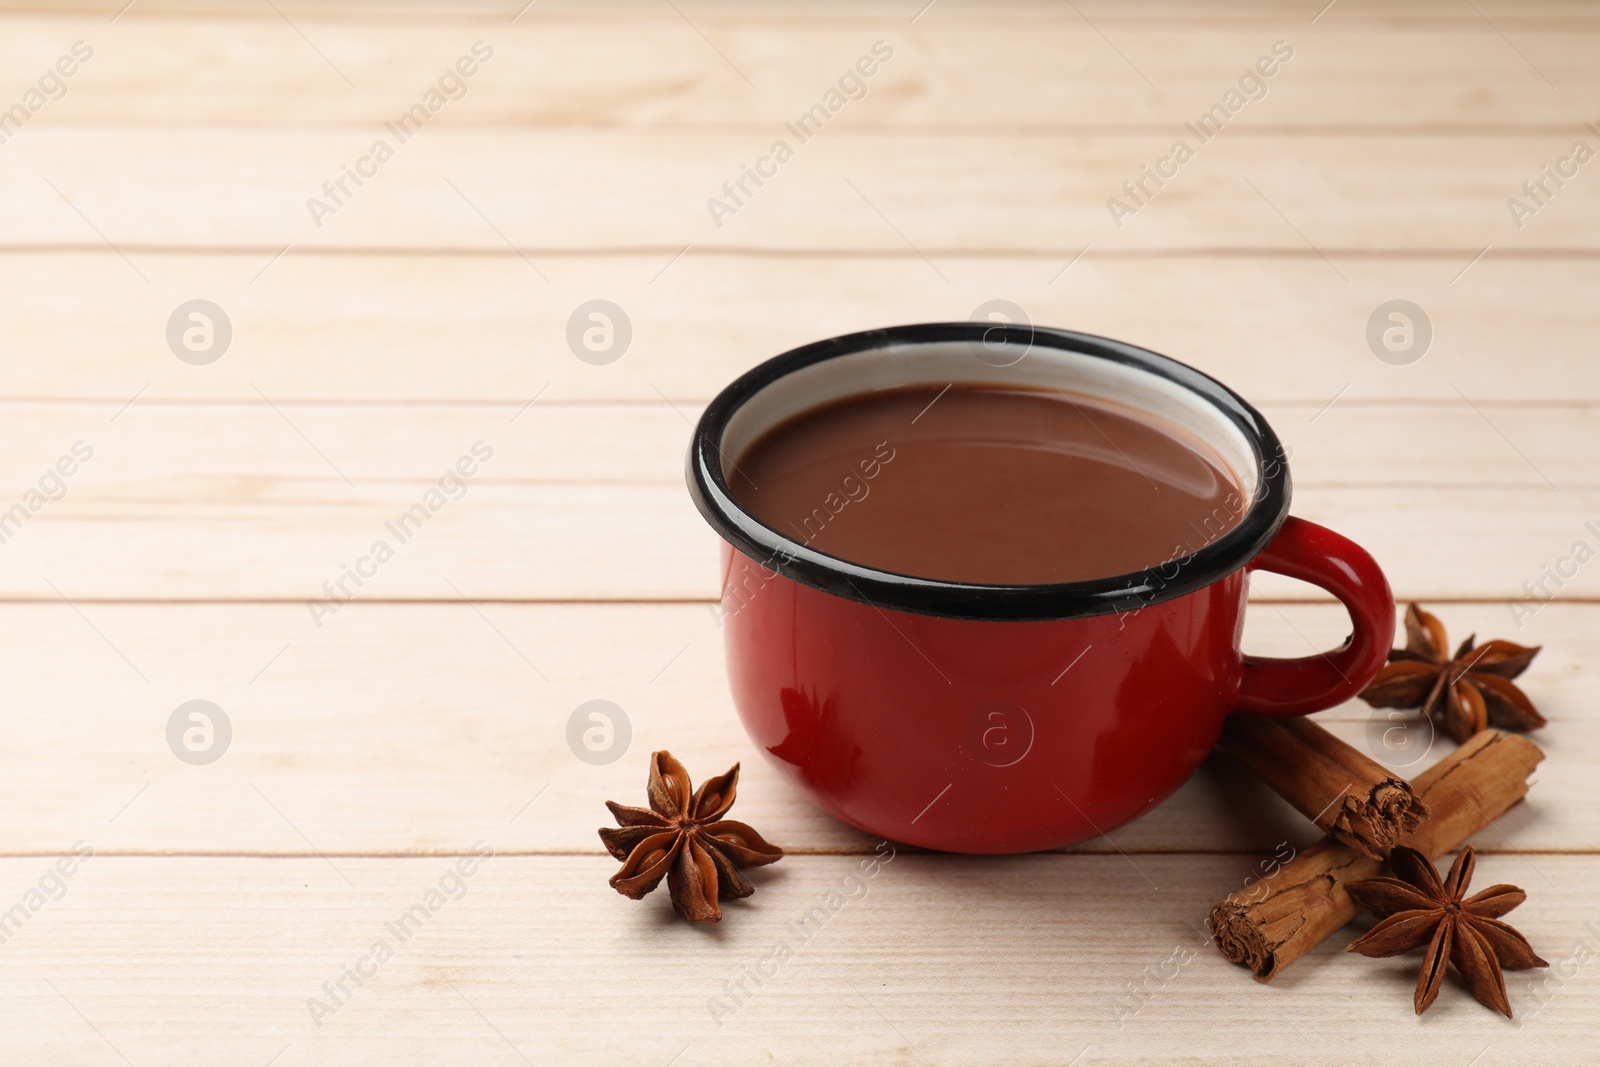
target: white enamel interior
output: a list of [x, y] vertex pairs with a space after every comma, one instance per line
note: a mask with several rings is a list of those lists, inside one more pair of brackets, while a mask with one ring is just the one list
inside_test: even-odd
[[1255, 497], [1260, 471], [1249, 439], [1218, 409], [1183, 386], [1145, 370], [1084, 354], [1036, 344], [1013, 366], [994, 366], [979, 359], [965, 341], [885, 346], [819, 362], [787, 375], [758, 391], [731, 416], [719, 443], [723, 457], [739, 458], [767, 429], [803, 412], [852, 395], [919, 385], [963, 384], [1061, 390], [1136, 409], [1181, 428], [1210, 449], [1248, 499]]

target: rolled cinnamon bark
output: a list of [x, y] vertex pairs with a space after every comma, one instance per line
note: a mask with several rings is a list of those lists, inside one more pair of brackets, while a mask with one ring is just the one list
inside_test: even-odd
[[[1236, 893], [1213, 907], [1208, 923], [1218, 948], [1227, 960], [1249, 967], [1258, 979], [1268, 980], [1355, 917], [1359, 909], [1344, 889], [1348, 884], [1377, 876], [1383, 861], [1326, 838], [1281, 867], [1273, 878], [1256, 883], [1250, 894]], [[1455, 848], [1505, 812], [1528, 792], [1527, 778], [1545, 754], [1525, 737], [1489, 729], [1477, 733], [1458, 749], [1413, 780], [1412, 786], [1431, 814], [1397, 842], [1435, 858]], [[1267, 891], [1260, 899], [1249, 899], [1264, 884]]]
[[1369, 857], [1383, 857], [1402, 835], [1418, 828], [1428, 811], [1409, 784], [1307, 718], [1275, 719], [1239, 713], [1229, 718], [1219, 743], [1331, 837]]

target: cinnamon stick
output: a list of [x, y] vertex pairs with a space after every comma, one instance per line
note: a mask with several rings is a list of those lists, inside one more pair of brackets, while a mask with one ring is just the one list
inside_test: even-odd
[[[1251, 891], [1234, 894], [1214, 907], [1207, 923], [1224, 958], [1251, 968], [1258, 979], [1268, 980], [1353, 919], [1359, 910], [1344, 888], [1348, 884], [1377, 876], [1383, 861], [1326, 838], [1282, 866], [1272, 878], [1255, 884]], [[1458, 749], [1413, 780], [1412, 787], [1431, 812], [1421, 824], [1398, 841], [1434, 859], [1455, 848], [1496, 819], [1527, 793], [1527, 778], [1545, 754], [1523, 736], [1487, 729], [1476, 734]], [[1258, 899], [1251, 899], [1263, 885], [1267, 891]]]
[[1410, 784], [1311, 721], [1302, 718], [1276, 719], [1239, 713], [1228, 719], [1219, 744], [1231, 753], [1331, 837], [1369, 857], [1384, 857], [1403, 834], [1416, 830], [1428, 812]]

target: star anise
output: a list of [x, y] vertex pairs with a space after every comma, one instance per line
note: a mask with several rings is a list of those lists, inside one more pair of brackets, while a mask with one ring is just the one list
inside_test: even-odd
[[705, 781], [691, 796], [689, 774], [667, 750], [652, 753], [647, 790], [650, 809], [630, 807], [606, 801], [619, 826], [598, 830], [607, 850], [624, 864], [608, 883], [628, 898], [641, 899], [667, 877], [672, 903], [679, 914], [692, 921], [714, 923], [721, 919], [718, 897], [748, 897], [756, 888], [740, 869], [773, 863], [784, 856], [781, 849], [768, 843], [751, 826], [722, 818], [734, 804], [739, 767], [737, 763], [725, 774]]
[[1412, 603], [1405, 616], [1406, 646], [1390, 652], [1388, 663], [1360, 695], [1372, 707], [1419, 708], [1460, 744], [1487, 726], [1524, 731], [1546, 726], [1546, 721], [1525, 694], [1509, 680], [1523, 672], [1541, 648], [1521, 646], [1505, 640], [1492, 640], [1478, 646], [1471, 635], [1458, 647], [1453, 657], [1446, 657], [1447, 641], [1445, 629], [1439, 619]]
[[1378, 878], [1350, 884], [1346, 889], [1355, 901], [1383, 919], [1367, 933], [1347, 947], [1370, 957], [1391, 957], [1428, 944], [1414, 998], [1415, 1012], [1420, 1015], [1435, 1001], [1448, 963], [1453, 963], [1478, 1001], [1510, 1017], [1512, 1013], [1502, 971], [1547, 966], [1520, 932], [1498, 919], [1527, 899], [1524, 890], [1508, 884], [1496, 884], [1468, 898], [1463, 898], [1475, 867], [1474, 850], [1468, 845], [1457, 857], [1442, 883], [1432, 862], [1415, 850], [1397, 845], [1392, 851], [1388, 863], [1398, 878]]

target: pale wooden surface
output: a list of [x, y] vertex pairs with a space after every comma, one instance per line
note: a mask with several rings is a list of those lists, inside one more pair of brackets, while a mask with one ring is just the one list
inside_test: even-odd
[[[740, 732], [727, 695], [713, 613], [715, 539], [686, 502], [680, 467], [690, 421], [721, 384], [763, 357], [828, 334], [899, 321], [961, 318], [999, 296], [1043, 322], [1120, 336], [1195, 363], [1256, 399], [1295, 452], [1296, 511], [1368, 544], [1402, 596], [1436, 600], [1451, 631], [1546, 644], [1526, 686], [1552, 721], [1531, 800], [1479, 837], [1481, 881], [1517, 881], [1531, 896], [1513, 918], [1554, 963], [1600, 947], [1600, 722], [1594, 710], [1600, 567], [1586, 566], [1519, 628], [1514, 604], [1600, 517], [1596, 464], [1600, 163], [1589, 164], [1519, 231], [1504, 204], [1594, 121], [1600, 10], [1578, 3], [1223, 3], [933, 4], [536, 3], [398, 4], [225, 3], [72, 4], [0, 3], [0, 106], [8, 106], [77, 39], [95, 56], [0, 152], [0, 278], [7, 342], [0, 368], [0, 511], [81, 439], [95, 455], [0, 551], [0, 656], [13, 728], [0, 755], [4, 911], [80, 840], [96, 854], [0, 948], [0, 1059], [9, 1064], [816, 1063], [1591, 1064], [1600, 1014], [1596, 964], [1509, 977], [1517, 1023], [1491, 1017], [1453, 986], [1421, 1022], [1410, 1015], [1408, 961], [1364, 961], [1329, 943], [1266, 988], [1201, 944], [1197, 924], [1282, 842], [1309, 844], [1306, 822], [1219, 757], [1147, 818], [1064, 853], [996, 860], [900, 854], [737, 1011], [718, 1020], [710, 1004], [868, 855], [875, 842], [818, 814], [778, 779]], [[605, 888], [601, 800], [639, 800], [646, 752], [671, 746], [699, 776], [745, 762], [739, 813], [793, 853], [712, 932], [675, 923], [663, 896], [630, 903]], [[1297, 54], [1216, 140], [1119, 231], [1103, 203], [1280, 38]], [[480, 37], [496, 55], [439, 116], [319, 231], [303, 203]], [[835, 121], [719, 230], [703, 203], [881, 37], [897, 54]], [[495, 458], [351, 603], [317, 627], [305, 605], [478, 439]], [[479, 840], [498, 853], [348, 1004], [316, 1025], [306, 1006]], [[1305, 586], [1260, 581], [1245, 636], [1252, 650], [1292, 656], [1339, 640], [1344, 615]], [[217, 301], [234, 321], [233, 348], [210, 367], [180, 363], [162, 337], [171, 309], [194, 296]], [[1379, 362], [1362, 339], [1371, 309], [1397, 296], [1422, 304], [1435, 326], [1432, 350], [1409, 367]], [[563, 736], [571, 709], [595, 697], [621, 704], [635, 727], [628, 755], [604, 768], [574, 759]], [[635, 340], [619, 363], [591, 367], [566, 349], [566, 316], [595, 296], [627, 309]], [[213, 766], [179, 763], [163, 736], [172, 708], [199, 697], [228, 709], [235, 738]], [[1358, 747], [1371, 744], [1372, 714], [1356, 702], [1319, 717]], [[1119, 1020], [1129, 988], [1149, 1001]]]

